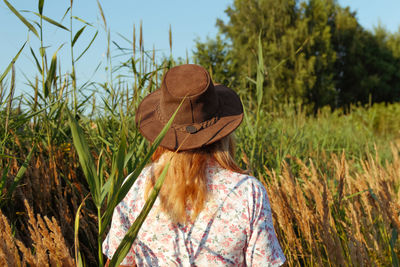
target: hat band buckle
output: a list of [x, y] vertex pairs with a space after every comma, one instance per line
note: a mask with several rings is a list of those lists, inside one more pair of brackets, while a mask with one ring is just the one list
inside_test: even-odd
[[[215, 124], [220, 119], [219, 112], [220, 111], [217, 111], [212, 118], [209, 119], [199, 123], [181, 124], [172, 124], [171, 127], [178, 131], [182, 132], [186, 132], [192, 134], [196, 133]], [[158, 104], [156, 108], [156, 112], [158, 119], [163, 123], [165, 124], [169, 121], [165, 119], [162, 116], [160, 109], [160, 105]]]

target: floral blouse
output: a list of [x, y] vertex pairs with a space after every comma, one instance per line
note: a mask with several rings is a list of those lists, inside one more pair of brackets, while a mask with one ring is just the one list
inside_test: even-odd
[[[256, 178], [246, 175], [233, 172], [222, 168], [215, 162], [210, 162], [207, 167], [208, 189], [211, 194], [205, 205], [204, 209], [192, 224], [181, 225], [172, 223], [164, 213], [159, 210], [159, 198], [154, 204], [129, 252], [121, 264], [124, 265], [153, 266], [280, 266], [286, 261], [275, 234], [268, 197], [265, 188]], [[123, 237], [137, 217], [145, 203], [144, 192], [146, 181], [150, 174], [151, 165], [144, 169], [126, 196], [114, 210], [111, 228], [103, 244], [103, 253], [111, 259]]]

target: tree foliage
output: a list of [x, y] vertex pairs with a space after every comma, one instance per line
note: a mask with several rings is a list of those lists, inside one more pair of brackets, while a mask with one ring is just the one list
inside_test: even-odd
[[235, 0], [225, 11], [229, 18], [227, 22], [218, 19], [216, 23], [221, 33], [214, 39], [208, 38], [204, 43], [197, 39], [194, 54], [196, 62], [210, 68], [215, 80], [245, 89], [247, 95], [255, 97], [255, 87], [249, 80], [254, 79], [256, 74], [258, 37], [261, 36], [266, 76], [264, 87], [266, 103], [274, 102], [281, 103], [290, 100], [299, 101], [314, 107], [314, 111], [323, 106], [328, 105], [332, 107], [348, 106], [352, 103], [387, 102], [400, 101], [400, 73], [398, 69], [400, 54], [400, 32], [391, 34], [379, 26], [373, 34], [359, 25], [355, 12], [351, 12], [348, 7], [343, 8], [334, 0]]

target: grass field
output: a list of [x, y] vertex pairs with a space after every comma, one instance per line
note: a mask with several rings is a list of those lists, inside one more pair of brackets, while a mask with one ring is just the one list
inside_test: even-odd
[[[126, 52], [126, 60], [113, 66], [111, 51], [108, 57], [108, 81], [104, 83], [93, 81], [81, 83], [75, 79], [75, 68], [69, 73], [60, 73], [61, 66], [56, 54], [47, 62], [47, 55], [32, 52], [33, 61], [37, 63], [38, 71], [37, 79], [28, 82], [32, 91], [22, 95], [14, 95], [15, 74], [12, 64], [1, 77], [0, 88], [0, 119], [5, 122], [0, 125], [0, 266], [47, 266], [100, 265], [104, 263], [99, 246], [107, 231], [111, 212], [124, 190], [122, 182], [126, 175], [140, 169], [154, 147], [150, 148], [139, 134], [134, 123], [135, 110], [143, 96], [158, 88], [162, 76], [168, 68], [178, 63], [171, 59], [156, 60], [152, 51], [145, 53], [141, 38], [133, 38], [130, 52]], [[246, 111], [244, 121], [235, 133], [237, 142], [237, 158], [241, 166], [248, 170], [265, 184], [269, 195], [277, 234], [290, 266], [399, 266], [400, 242], [398, 236], [400, 229], [400, 104], [377, 104], [365, 107], [355, 106], [346, 114], [339, 110], [322, 109], [315, 115], [308, 114], [307, 108], [295, 103], [275, 104], [262, 99], [262, 83], [257, 85], [256, 99], [250, 98], [245, 88], [235, 88], [241, 96]], [[39, 27], [38, 36], [44, 46], [40, 33], [44, 18], [39, 16], [40, 23], [31, 27]], [[71, 34], [70, 47], [74, 49], [75, 33]]]

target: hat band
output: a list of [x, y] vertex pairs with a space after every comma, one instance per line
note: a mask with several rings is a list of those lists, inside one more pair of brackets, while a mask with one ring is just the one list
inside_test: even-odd
[[[173, 128], [178, 131], [185, 132], [192, 134], [196, 133], [200, 131], [213, 125], [220, 119], [219, 113], [217, 110], [217, 113], [211, 118], [200, 123], [182, 124], [172, 125], [171, 128]], [[158, 119], [163, 123], [165, 124], [169, 121], [165, 119], [162, 116], [160, 109], [160, 105], [158, 104], [156, 108], [156, 112]]]

